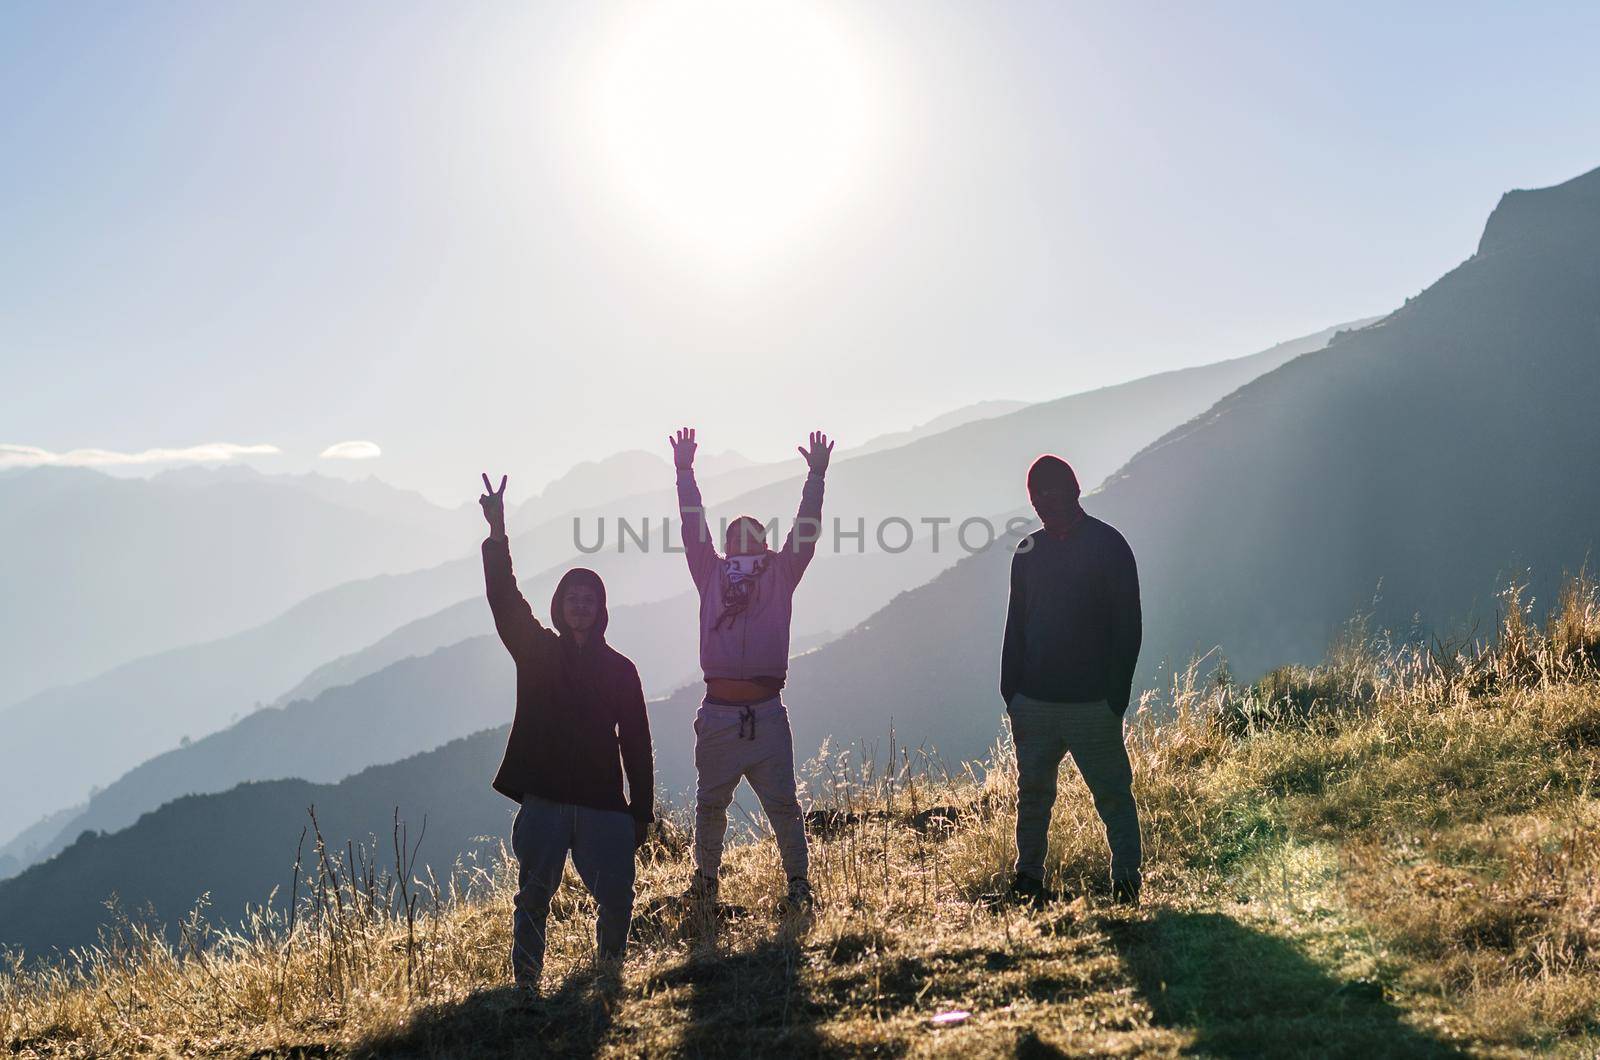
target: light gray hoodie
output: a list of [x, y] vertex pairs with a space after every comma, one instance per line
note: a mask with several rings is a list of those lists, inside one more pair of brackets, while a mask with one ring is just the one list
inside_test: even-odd
[[757, 557], [738, 557], [731, 561], [717, 552], [705, 521], [703, 502], [691, 467], [676, 471], [683, 543], [688, 565], [700, 597], [700, 659], [705, 678], [784, 678], [787, 669], [793, 594], [816, 550], [824, 488], [824, 475], [811, 471], [805, 480], [796, 519], [780, 551], [769, 550]]

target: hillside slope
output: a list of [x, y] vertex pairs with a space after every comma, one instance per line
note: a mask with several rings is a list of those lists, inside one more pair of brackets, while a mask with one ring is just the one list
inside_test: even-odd
[[1219, 645], [1237, 673], [1253, 674], [1279, 662], [1317, 659], [1342, 622], [1370, 609], [1377, 627], [1420, 636], [1494, 622], [1494, 593], [1512, 580], [1530, 577], [1530, 598], [1547, 608], [1564, 571], [1576, 571], [1600, 549], [1600, 479], [1587, 469], [1600, 445], [1600, 169], [1556, 187], [1508, 193], [1494, 209], [1475, 255], [1383, 321], [1255, 380], [1129, 463], [1095, 498], [1096, 512], [1123, 530], [1136, 551], [1149, 600], [1144, 672]]
[[[1579, 569], [1600, 547], [1600, 478], [1579, 471], [1600, 437], [1600, 170], [1553, 190], [1510, 194], [1494, 212], [1477, 255], [1382, 322], [1355, 330], [1256, 379], [1139, 453], [1083, 502], [1088, 511], [1122, 530], [1138, 556], [1146, 625], [1139, 680], [1144, 689], [1165, 687], [1188, 660], [1220, 646], [1234, 673], [1252, 677], [1281, 662], [1315, 660], [1358, 613], [1402, 639], [1493, 625], [1496, 592], [1516, 577], [1529, 579], [1529, 599], [1546, 609], [1564, 572]], [[998, 550], [962, 560], [939, 578], [898, 598], [862, 626], [794, 663], [788, 698], [802, 758], [824, 739], [888, 741], [879, 703], [893, 702], [901, 743], [929, 743], [953, 762], [982, 755], [1001, 713], [996, 681], [1010, 558]], [[657, 707], [659, 732], [680, 731], [692, 715], [696, 694], [689, 688]], [[687, 741], [661, 745], [664, 769], [690, 769]], [[1017, 482], [1010, 503], [1027, 502]]]
[[[814, 922], [782, 926], [764, 912], [781, 881], [771, 840], [734, 845], [725, 864], [724, 900], [753, 914], [710, 925], [683, 918], [671, 900], [690, 871], [684, 833], [668, 827], [643, 849], [632, 948], [619, 974], [593, 968], [592, 904], [570, 875], [553, 908], [543, 999], [532, 1003], [507, 988], [512, 871], [461, 872], [451, 888], [395, 887], [382, 783], [372, 783], [354, 834], [379, 833], [378, 861], [346, 867], [329, 794], [286, 785], [283, 807], [317, 796], [330, 857], [306, 856], [297, 918], [259, 917], [239, 936], [198, 924], [175, 945], [138, 927], [121, 927], [81, 969], [27, 965], [0, 972], [0, 1041], [15, 1055], [569, 1056], [1230, 1056], [1429, 1057], [1588, 1056], [1600, 1045], [1600, 938], [1595, 935], [1600, 813], [1592, 782], [1600, 757], [1600, 605], [1578, 593], [1545, 635], [1511, 621], [1490, 654], [1375, 653], [1356, 644], [1319, 669], [1282, 671], [1258, 686], [1182, 690], [1167, 723], [1136, 717], [1129, 737], [1146, 841], [1145, 899], [1137, 910], [1106, 904], [1104, 844], [1087, 793], [1075, 778], [1064, 785], [1052, 828], [1049, 870], [1056, 897], [1036, 911], [989, 900], [1008, 876], [1016, 789], [1005, 756], [969, 780], [910, 767], [829, 786], [815, 807], [830, 827], [813, 830], [813, 876], [822, 905]], [[115, 852], [214, 864], [204, 847], [150, 836]], [[454, 744], [435, 759], [439, 767], [486, 769], [493, 740]], [[178, 803], [159, 814], [192, 840], [229, 837]], [[485, 805], [483, 819], [429, 820], [470, 831], [507, 811]], [[294, 847], [294, 828], [261, 836]]]

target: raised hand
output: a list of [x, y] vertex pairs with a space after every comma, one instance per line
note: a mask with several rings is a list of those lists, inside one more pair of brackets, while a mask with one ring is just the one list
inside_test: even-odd
[[809, 450], [802, 447], [797, 447], [797, 451], [804, 457], [811, 472], [818, 474], [824, 474], [828, 466], [834, 443], [830, 441], [825, 434], [819, 431], [814, 431], [809, 436]]
[[491, 529], [491, 536], [497, 539], [505, 537], [504, 495], [507, 485], [508, 477], [503, 475], [498, 491], [493, 487], [487, 474], [483, 472], [482, 479], [486, 493], [480, 497], [480, 504]]
[[688, 469], [693, 467], [694, 458], [697, 447], [695, 428], [684, 427], [677, 431], [675, 435], [669, 435], [669, 443], [673, 448], [674, 464], [677, 469]]

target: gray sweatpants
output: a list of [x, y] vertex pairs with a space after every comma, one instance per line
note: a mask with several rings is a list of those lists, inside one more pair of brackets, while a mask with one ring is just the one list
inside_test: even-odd
[[1122, 718], [1104, 702], [1063, 704], [1040, 701], [1014, 693], [1007, 710], [1018, 764], [1017, 856], [1016, 871], [1043, 879], [1050, 819], [1057, 793], [1057, 777], [1063, 757], [1070, 753], [1090, 790], [1096, 810], [1104, 825], [1111, 856], [1110, 874], [1113, 881], [1136, 880], [1140, 875], [1142, 855], [1139, 819], [1131, 788], [1131, 768], [1124, 743]]
[[514, 904], [512, 962], [514, 977], [519, 984], [538, 985], [546, 947], [546, 927], [551, 900], [560, 884], [569, 851], [580, 877], [598, 905], [596, 936], [598, 952], [604, 958], [621, 958], [626, 945], [634, 903], [635, 855], [633, 819], [629, 814], [555, 802], [530, 795], [525, 796], [512, 826], [512, 847], [519, 864], [518, 887]]
[[694, 863], [701, 874], [716, 880], [720, 869], [727, 825], [727, 811], [741, 778], [749, 781], [773, 829], [784, 871], [789, 879], [808, 876], [808, 854], [803, 815], [797, 794], [791, 731], [785, 705], [776, 697], [743, 708], [702, 701], [694, 722], [697, 783]]

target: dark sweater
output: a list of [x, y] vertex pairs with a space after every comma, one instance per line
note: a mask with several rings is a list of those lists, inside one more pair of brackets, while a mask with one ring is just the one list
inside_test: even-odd
[[1010, 595], [1001, 661], [1000, 695], [1007, 703], [1016, 692], [1038, 700], [1061, 703], [1105, 701], [1120, 714], [1126, 711], [1142, 634], [1137, 568], [1131, 549], [1117, 529], [1087, 515], [1062, 538], [1039, 529], [1019, 546], [1011, 566]]
[[[652, 744], [641, 683], [634, 664], [603, 640], [608, 616], [602, 582], [588, 571], [600, 595], [596, 624], [582, 648], [564, 627], [560, 600], [573, 571], [564, 576], [553, 597], [551, 611], [557, 630], [540, 625], [516, 584], [507, 540], [489, 538], [482, 547], [487, 595], [498, 633], [517, 665], [517, 690], [515, 714], [503, 762], [493, 782], [494, 789], [519, 803], [526, 794], [589, 808], [626, 812], [644, 823], [653, 820], [653, 765]], [[624, 797], [624, 770], [631, 800]]]

